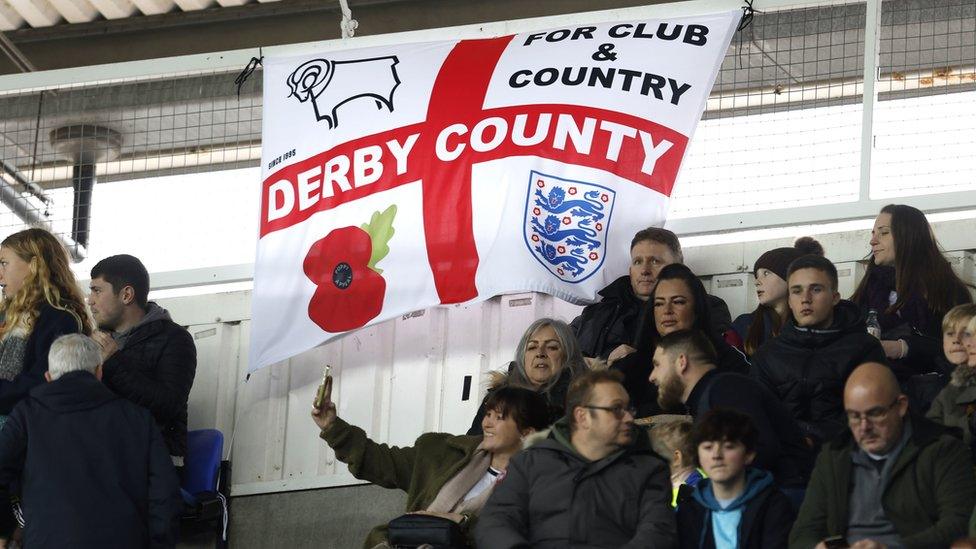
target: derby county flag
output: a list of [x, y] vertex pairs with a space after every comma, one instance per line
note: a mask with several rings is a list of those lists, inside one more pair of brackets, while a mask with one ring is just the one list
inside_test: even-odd
[[493, 38], [398, 45], [267, 59], [264, 64], [263, 159], [260, 235], [254, 276], [251, 370], [286, 359], [345, 332], [429, 306], [481, 300], [511, 291], [539, 291], [577, 302], [592, 300], [598, 290], [627, 271], [630, 241], [636, 230], [663, 223], [678, 170], [741, 13], [737, 11], [708, 16], [588, 25]]

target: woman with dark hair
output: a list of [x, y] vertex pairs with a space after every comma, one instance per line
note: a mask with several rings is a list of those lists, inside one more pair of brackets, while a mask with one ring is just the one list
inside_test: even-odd
[[753, 312], [740, 315], [733, 322], [733, 330], [742, 343], [740, 347], [746, 355], [751, 357], [763, 343], [779, 334], [783, 326], [790, 316], [786, 278], [789, 265], [792, 261], [803, 255], [812, 254], [824, 256], [823, 246], [816, 240], [810, 237], [803, 237], [795, 241], [793, 247], [776, 248], [763, 253], [757, 260], [754, 266], [755, 287], [759, 304]]
[[[943, 254], [924, 213], [912, 206], [891, 204], [884, 207], [876, 219], [871, 235], [871, 257], [866, 274], [850, 299], [865, 312], [876, 310], [882, 331], [881, 341], [890, 365], [913, 399], [913, 403], [926, 408], [947, 379], [948, 372], [938, 372], [937, 359], [942, 354], [941, 329], [943, 316], [956, 305], [973, 302], [967, 286], [955, 273]], [[909, 380], [912, 376], [931, 374], [943, 382], [930, 383], [920, 378]]]
[[481, 434], [481, 423], [487, 409], [487, 400], [498, 387], [511, 386], [529, 389], [541, 394], [545, 398], [550, 410], [550, 424], [562, 416], [564, 411], [565, 398], [570, 382], [587, 369], [586, 363], [571, 327], [563, 321], [550, 318], [543, 318], [535, 321], [525, 330], [517, 346], [514, 359], [509, 365], [506, 373], [492, 372], [488, 394], [478, 411], [467, 434], [476, 435]]
[[[496, 481], [503, 477], [511, 457], [522, 448], [522, 441], [527, 435], [548, 427], [548, 410], [545, 400], [535, 391], [514, 387], [502, 387], [491, 393], [485, 403], [488, 411], [482, 421], [483, 435], [473, 436], [442, 433], [425, 433], [418, 438], [412, 447], [397, 447], [377, 443], [369, 439], [363, 430], [338, 418], [329, 383], [320, 407], [313, 407], [312, 419], [320, 429], [320, 437], [335, 451], [337, 459], [347, 464], [352, 475], [386, 488], [399, 489], [407, 492], [406, 512], [432, 515], [451, 520], [458, 524], [462, 532], [470, 539], [476, 517], [493, 490]], [[364, 543], [364, 549], [388, 548], [386, 525], [379, 525], [371, 531]]]
[[711, 314], [706, 291], [702, 283], [687, 266], [680, 264], [671, 264], [660, 270], [655, 287], [641, 314], [635, 339], [636, 351], [614, 363], [611, 368], [624, 373], [624, 385], [630, 395], [631, 403], [638, 411], [638, 418], [662, 412], [657, 402], [657, 388], [648, 379], [653, 366], [652, 359], [658, 340], [663, 336], [680, 330], [697, 329], [708, 335], [718, 355], [718, 369], [747, 374], [749, 366], [744, 355], [725, 341], [723, 337], [712, 329]]

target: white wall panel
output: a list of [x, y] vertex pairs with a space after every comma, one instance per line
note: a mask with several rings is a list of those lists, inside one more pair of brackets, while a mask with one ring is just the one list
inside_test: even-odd
[[838, 272], [838, 291], [843, 299], [849, 299], [852, 295], [858, 284], [863, 277], [866, 267], [863, 262], [846, 262], [834, 264]]
[[974, 253], [970, 250], [965, 251], [952, 251], [945, 254], [957, 275], [966, 281], [972, 283], [976, 274], [974, 267]]
[[[466, 433], [480, 405], [482, 398], [482, 387], [486, 372], [492, 368], [489, 362], [489, 323], [485, 320], [489, 318], [493, 300], [480, 304], [469, 304], [454, 306], [443, 309], [445, 314], [444, 353], [445, 360], [442, 374], [443, 382], [441, 396], [440, 427], [443, 431], [457, 433]], [[465, 391], [466, 382], [468, 387], [466, 396]]]
[[338, 345], [329, 345], [311, 350], [288, 361], [290, 374], [287, 403], [287, 421], [285, 427], [285, 446], [283, 458], [283, 469], [281, 477], [283, 481], [318, 477], [319, 475], [335, 473], [334, 460], [332, 464], [328, 463], [328, 447], [318, 436], [319, 430], [311, 418], [310, 413], [317, 388], [321, 381], [324, 364], [338, 364], [336, 353]]
[[439, 319], [445, 311], [437, 309], [416, 311], [393, 320], [393, 356], [397, 360], [391, 360], [391, 386], [389, 424], [389, 443], [401, 446], [412, 444], [419, 433], [438, 429], [437, 410], [442, 402], [438, 397], [441, 388], [440, 367], [443, 362], [443, 339]]
[[728, 306], [733, 319], [740, 314], [748, 312], [749, 294], [755, 294], [753, 285], [751, 282], [752, 275], [748, 273], [734, 273], [736, 274], [721, 275], [712, 277], [711, 294], [724, 300]]
[[[190, 326], [189, 330], [196, 346], [198, 366], [189, 399], [189, 407], [193, 412], [189, 416], [188, 427], [191, 430], [215, 427], [228, 434], [233, 429], [236, 397], [244, 380], [238, 375], [240, 360], [240, 337], [241, 327], [239, 322], [232, 323], [215, 323]], [[230, 452], [230, 440], [225, 440], [224, 457]]]

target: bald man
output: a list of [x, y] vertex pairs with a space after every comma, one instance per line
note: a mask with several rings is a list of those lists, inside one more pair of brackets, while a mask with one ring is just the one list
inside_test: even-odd
[[966, 534], [969, 515], [976, 503], [976, 484], [969, 452], [955, 433], [923, 418], [910, 416], [907, 397], [901, 393], [896, 378], [886, 365], [867, 362], [857, 367], [847, 379], [843, 397], [849, 428], [842, 436], [825, 445], [817, 461], [806, 495], [790, 537], [790, 548], [817, 549], [849, 546], [854, 549], [945, 547]]

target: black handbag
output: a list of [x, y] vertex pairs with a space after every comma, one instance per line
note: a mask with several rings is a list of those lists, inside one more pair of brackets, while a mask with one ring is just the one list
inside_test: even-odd
[[469, 547], [466, 539], [459, 525], [452, 520], [442, 517], [420, 514], [405, 514], [394, 519], [388, 523], [388, 542], [391, 547], [398, 548], [412, 548], [427, 544], [432, 546], [436, 549], [463, 549]]

